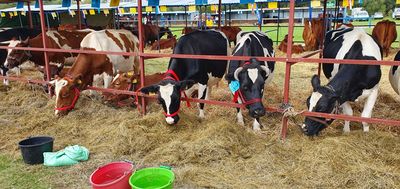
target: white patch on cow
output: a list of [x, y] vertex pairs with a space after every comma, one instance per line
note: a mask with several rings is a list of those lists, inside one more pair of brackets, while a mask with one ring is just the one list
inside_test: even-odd
[[367, 35], [364, 30], [355, 28], [351, 31], [343, 34], [343, 43], [336, 56], [336, 59], [344, 59], [345, 55], [349, 52], [355, 41], [360, 40], [362, 47], [362, 55], [367, 56], [372, 56], [377, 60], [381, 60], [382, 55], [381, 54], [380, 49], [378, 45], [371, 36]]
[[247, 70], [248, 71], [248, 75], [251, 80], [252, 80], [253, 84], [255, 83], [258, 77], [258, 69], [256, 68], [252, 68]]
[[[55, 101], [57, 105], [57, 103], [59, 98], [60, 92], [64, 86], [65, 87], [67, 84], [68, 86], [68, 81], [64, 79], [59, 79], [61, 80], [54, 80], [55, 90], [56, 101]], [[59, 111], [60, 110], [55, 110], [55, 115], [58, 115]]]
[[[81, 48], [92, 48], [98, 51], [102, 51], [125, 52], [132, 52], [132, 49], [126, 49], [123, 41], [120, 36], [120, 34], [126, 36], [132, 43], [133, 41], [134, 47], [133, 52], [138, 52], [138, 38], [129, 31], [125, 30], [102, 30], [100, 31], [94, 31], [89, 34], [82, 40], [81, 44]], [[106, 55], [110, 62], [112, 63], [113, 67], [114, 75], [118, 71], [127, 72], [133, 69], [134, 65], [138, 65], [138, 59], [133, 56], [129, 56], [129, 58], [125, 58], [124, 56], [118, 55], [114, 55], [108, 54], [110, 55]], [[121, 42], [122, 46], [122, 50], [113, 39], [107, 36], [106, 31], [112, 34], [117, 40]]]
[[113, 78], [112, 83], [114, 83], [120, 76], [120, 74], [118, 74]]
[[333, 79], [334, 76], [338, 73], [340, 64], [334, 64], [333, 67], [333, 69], [331, 73], [331, 78], [330, 76], [329, 80]]
[[237, 114], [237, 123], [242, 126], [244, 126], [244, 122], [243, 118], [242, 111], [240, 108]]
[[[366, 101], [364, 105], [363, 111], [362, 112], [361, 117], [370, 118], [371, 118], [372, 114], [372, 111], [374, 107], [375, 103], [377, 99], [379, 87], [379, 84], [378, 84], [372, 88], [368, 92], [369, 96], [368, 96]], [[368, 132], [369, 131], [369, 127], [368, 123], [364, 122], [362, 122], [363, 126], [363, 130], [364, 132]], [[363, 93], [364, 95], [364, 90]]]
[[260, 123], [256, 120], [258, 119], [254, 119], [253, 126], [253, 130], [256, 131], [260, 131], [261, 130], [260, 126], [261, 127]]
[[[207, 89], [207, 85], [204, 85], [199, 83], [198, 86], [198, 98], [201, 99], [206, 99], [206, 101], [208, 96], [207, 93], [208, 93]], [[199, 111], [199, 116], [200, 118], [204, 118], [205, 117], [204, 114], [204, 110], [202, 109], [200, 109], [200, 103], [198, 103]], [[207, 94], [204, 94], [205, 93]]]
[[103, 73], [104, 87], [104, 88], [108, 88], [110, 85], [113, 79], [114, 78], [110, 75], [106, 73]]
[[[159, 87], [160, 87], [159, 89], [161, 98], [164, 100], [166, 108], [166, 112], [167, 114], [171, 114], [171, 112], [169, 110], [171, 103], [171, 96], [173, 92], [174, 86], [175, 85], [170, 84], [168, 84], [164, 86], [160, 85]], [[166, 121], [168, 122], [167, 118], [168, 118], [167, 116]]]
[[72, 56], [70, 57], [66, 57], [65, 60], [64, 64], [73, 64], [75, 61], [77, 57], [76, 56]]
[[311, 96], [310, 101], [309, 111], [312, 112], [312, 111], [322, 96], [322, 94], [318, 92], [313, 92]]
[[389, 80], [392, 87], [397, 94], [400, 94], [400, 67], [398, 67], [394, 74], [392, 74], [393, 72], [393, 66], [392, 66], [389, 72]]
[[61, 41], [60, 43], [58, 36], [57, 38], [55, 34], [57, 33], [59, 37], [62, 37], [60, 38], [65, 41], [69, 40], [67, 39], [58, 32], [58, 31], [51, 30], [46, 32], [46, 35], [54, 40], [57, 45], [62, 49], [72, 49], [72, 47], [71, 47], [67, 44], [61, 45]]
[[204, 119], [205, 117], [204, 111], [205, 110], [201, 109], [199, 111], [199, 118]]
[[[353, 111], [352, 108], [348, 102], [346, 102], [341, 105], [341, 106], [343, 113], [343, 114], [351, 116], [353, 115]], [[343, 128], [343, 132], [346, 132], [344, 133], [350, 132], [350, 121], [346, 120], [345, 119], [345, 123]]]
[[[9, 43], [8, 47], [16, 47], [16, 45], [17, 45], [22, 42], [18, 40], [11, 40], [6, 43]], [[7, 49], [7, 57], [9, 56], [13, 49]], [[4, 66], [7, 67], [8, 67], [8, 63], [7, 58], [4, 63]]]

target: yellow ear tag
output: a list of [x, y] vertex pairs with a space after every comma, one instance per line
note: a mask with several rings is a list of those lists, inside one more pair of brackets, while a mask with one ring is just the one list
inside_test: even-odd
[[78, 84], [82, 84], [82, 81], [80, 80], [77, 81]]
[[149, 93], [150, 96], [155, 96], [157, 94], [155, 93]]
[[137, 83], [137, 79], [135, 79], [131, 81], [133, 82], [131, 83], [136, 84]]
[[127, 72], [127, 76], [130, 77], [132, 77], [134, 74], [134, 72]]

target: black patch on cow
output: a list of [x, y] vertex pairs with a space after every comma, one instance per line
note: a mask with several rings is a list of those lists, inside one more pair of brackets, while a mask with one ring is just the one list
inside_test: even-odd
[[[400, 51], [398, 52], [397, 53], [394, 59], [396, 61], [400, 61]], [[398, 67], [399, 66], [392, 66], [392, 75], [394, 75]]]

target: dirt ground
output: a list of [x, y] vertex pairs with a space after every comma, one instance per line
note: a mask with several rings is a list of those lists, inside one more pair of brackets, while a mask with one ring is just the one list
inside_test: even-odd
[[[400, 128], [373, 124], [369, 133], [363, 133], [361, 124], [353, 122], [351, 126], [352, 131], [348, 134], [342, 134], [343, 121], [336, 121], [319, 136], [312, 138], [305, 137], [300, 131], [296, 124], [300, 124], [304, 118], [300, 116], [291, 119], [287, 139], [284, 143], [280, 139], [281, 120], [282, 115], [277, 113], [268, 113], [261, 121], [264, 127], [260, 133], [251, 130], [251, 120], [246, 113], [245, 120], [246, 128], [235, 124], [235, 109], [220, 106], [206, 105], [206, 119], [200, 120], [197, 116], [197, 108], [187, 108], [182, 103], [181, 120], [178, 125], [170, 126], [165, 124], [161, 108], [156, 104], [150, 105], [148, 114], [142, 116], [134, 108], [124, 108], [116, 109], [103, 105], [101, 101], [84, 96], [80, 98], [74, 111], [59, 119], [54, 116], [54, 98], [50, 98], [45, 94], [40, 86], [23, 84], [12, 82], [10, 88], [0, 84], [0, 153], [3, 158], [11, 159], [11, 165], [15, 165], [15, 170], [27, 174], [46, 173], [34, 180], [40, 188], [90, 188], [89, 176], [97, 167], [113, 161], [130, 160], [140, 167], [171, 165], [176, 176], [175, 188], [345, 188], [400, 188]], [[90, 149], [90, 160], [68, 167], [50, 168], [41, 165], [29, 166], [23, 164], [17, 143], [27, 136], [48, 135], [55, 138], [54, 148], [55, 152], [69, 145], [79, 144]], [[306, 108], [305, 102], [311, 90], [310, 77], [317, 72], [317, 64], [306, 64], [302, 63], [292, 66], [291, 89], [291, 103], [298, 111]], [[388, 81], [389, 66], [382, 66], [382, 76], [379, 96], [372, 117], [400, 120], [399, 109], [400, 97], [395, 94]], [[275, 107], [279, 106], [282, 100], [285, 63], [277, 62], [273, 83], [265, 88], [264, 104]], [[231, 101], [226, 82], [222, 81], [217, 89], [213, 89], [212, 100]], [[146, 60], [148, 73], [165, 70], [168, 59]], [[15, 188], [14, 183], [5, 179], [7, 175], [2, 175], [0, 179], [0, 188]], [[355, 115], [360, 115], [361, 108], [360, 104], [353, 104]], [[38, 73], [25, 70], [24, 75], [40, 77]], [[384, 59], [392, 60], [397, 50], [392, 49], [390, 56]], [[277, 51], [276, 56], [281, 57], [286, 55]], [[21, 188], [31, 188], [27, 185], [17, 185]]]

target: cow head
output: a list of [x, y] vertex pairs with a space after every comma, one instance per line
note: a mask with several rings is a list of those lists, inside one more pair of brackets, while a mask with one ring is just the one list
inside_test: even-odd
[[[254, 118], [258, 118], [265, 115], [265, 109], [263, 105], [261, 100], [263, 96], [265, 80], [266, 80], [270, 73], [269, 68], [261, 64], [261, 62], [253, 58], [247, 63], [243, 66], [236, 69], [234, 73], [234, 77], [240, 84], [240, 89], [239, 89], [242, 94], [245, 101], [244, 103], [249, 111], [250, 116]], [[250, 103], [245, 103], [251, 101], [255, 101]], [[260, 99], [257, 101], [253, 100]]]
[[[340, 96], [336, 94], [336, 91], [329, 85], [325, 86], [321, 86], [319, 77], [315, 74], [312, 78], [311, 83], [313, 88], [313, 92], [309, 98], [308, 96], [307, 103], [308, 111], [312, 112], [331, 113], [337, 113], [339, 106], [339, 100]], [[331, 119], [327, 119], [319, 117], [306, 117], [303, 126], [303, 130], [306, 135], [311, 136], [317, 135], [330, 124], [334, 121]]]
[[181, 92], [190, 88], [196, 83], [191, 80], [177, 81], [169, 79], [165, 79], [158, 83], [159, 84], [149, 86], [141, 89], [141, 92], [146, 94], [153, 93], [158, 93], [158, 103], [162, 105], [164, 112], [166, 122], [171, 125], [176, 124], [179, 120], [179, 115]]
[[74, 107], [79, 97], [79, 89], [82, 84], [81, 76], [76, 77], [72, 79], [67, 77], [59, 78], [57, 75], [56, 79], [51, 81], [50, 84], [54, 85], [55, 87], [55, 94], [56, 98], [55, 113], [56, 116], [62, 116], [68, 114], [68, 112], [72, 110]]
[[[3, 64], [10, 69], [16, 67], [20, 65], [24, 62], [31, 58], [32, 55], [31, 55], [30, 51], [20, 50], [13, 50], [9, 49], [8, 52], [8, 56], [6, 62]], [[29, 45], [29, 37], [24, 41], [11, 41], [10, 45], [8, 46], [13, 47], [28, 47]]]
[[[112, 82], [108, 88], [110, 89], [121, 90], [133, 90], [138, 83], [139, 79], [139, 75], [135, 74], [133, 73], [135, 72], [128, 72], [124, 73], [120, 73], [115, 76]], [[130, 96], [131, 95], [121, 94], [115, 94], [107, 92], [103, 92], [103, 98], [106, 104], [113, 106], [116, 106], [118, 102], [129, 98]]]

